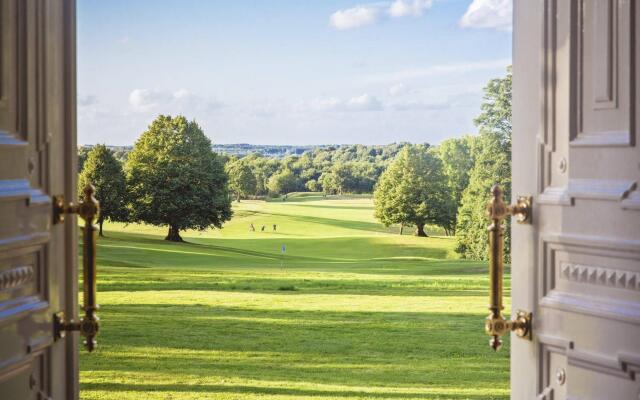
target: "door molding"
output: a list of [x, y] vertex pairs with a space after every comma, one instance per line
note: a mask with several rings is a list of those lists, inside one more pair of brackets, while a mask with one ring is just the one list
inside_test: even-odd
[[[640, 292], [640, 271], [637, 267], [640, 261], [640, 240], [618, 240], [593, 236], [569, 234], [541, 234], [539, 247], [542, 270], [539, 280], [539, 294], [538, 299], [540, 306], [633, 323], [640, 323], [640, 303], [626, 300], [623, 291]], [[597, 297], [571, 293], [572, 288], [585, 285], [593, 286], [597, 291]]]

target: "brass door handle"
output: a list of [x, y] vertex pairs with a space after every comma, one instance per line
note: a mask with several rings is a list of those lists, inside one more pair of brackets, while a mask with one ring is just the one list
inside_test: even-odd
[[64, 337], [66, 331], [79, 331], [85, 339], [84, 344], [89, 352], [93, 351], [97, 343], [95, 339], [99, 330], [99, 319], [96, 313], [99, 307], [96, 302], [96, 245], [97, 229], [94, 222], [99, 212], [99, 203], [93, 195], [95, 188], [89, 184], [84, 188], [84, 197], [76, 206], [72, 203], [66, 204], [63, 195], [53, 196], [53, 224], [64, 222], [65, 214], [77, 213], [84, 221], [83, 237], [83, 306], [84, 316], [77, 322], [72, 319], [66, 320], [62, 312], [54, 314], [54, 334], [57, 339]]
[[492, 197], [487, 206], [487, 214], [492, 223], [488, 226], [489, 238], [489, 246], [490, 308], [491, 314], [485, 319], [485, 332], [491, 336], [490, 345], [496, 352], [502, 344], [501, 336], [512, 330], [517, 336], [531, 340], [531, 324], [532, 316], [530, 312], [518, 310], [514, 320], [506, 320], [502, 314], [503, 306], [503, 275], [504, 269], [503, 238], [503, 231], [502, 220], [511, 215], [516, 216], [519, 223], [530, 224], [532, 216], [532, 198], [528, 196], [520, 196], [515, 205], [508, 205], [504, 203], [502, 196], [502, 189], [496, 184], [492, 188]]

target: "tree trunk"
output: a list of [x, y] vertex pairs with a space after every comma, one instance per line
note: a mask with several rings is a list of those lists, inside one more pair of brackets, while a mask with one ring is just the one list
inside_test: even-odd
[[404, 228], [404, 223], [401, 223], [400, 225], [400, 229], [399, 233], [402, 237]]
[[100, 237], [104, 237], [103, 230], [103, 224], [104, 220], [103, 218], [99, 218], [98, 222], [99, 226], [99, 235]]
[[237, 202], [239, 203], [241, 202], [241, 198], [240, 193], [237, 193]]
[[178, 242], [183, 242], [183, 240], [179, 234], [179, 229], [176, 227], [170, 225], [169, 228], [168, 234], [165, 238], [165, 240], [169, 241]]
[[416, 226], [416, 230], [415, 235], [421, 237], [428, 237], [428, 236], [424, 230], [424, 224], [417, 224]]

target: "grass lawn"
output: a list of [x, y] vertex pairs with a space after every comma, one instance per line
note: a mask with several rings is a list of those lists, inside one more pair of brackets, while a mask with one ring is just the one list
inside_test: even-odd
[[[234, 205], [235, 217], [221, 230], [182, 233], [187, 243], [175, 244], [163, 240], [167, 230], [141, 225], [104, 224], [107, 237], [98, 239], [98, 297], [102, 322], [98, 349], [92, 354], [81, 353], [81, 399], [508, 399], [509, 390], [508, 344], [497, 354], [490, 351], [482, 322], [486, 314], [488, 282], [485, 263], [458, 261], [453, 252], [454, 239], [438, 236], [423, 238], [397, 234], [397, 228], [385, 228], [374, 220], [370, 198], [323, 199], [318, 196], [293, 196], [286, 202], [245, 201]], [[280, 254], [283, 243], [287, 247], [284, 257]], [[248, 231], [252, 222], [258, 231]]]

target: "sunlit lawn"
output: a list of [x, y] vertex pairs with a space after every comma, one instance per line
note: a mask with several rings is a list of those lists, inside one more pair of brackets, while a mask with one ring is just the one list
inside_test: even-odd
[[[396, 228], [384, 228], [373, 219], [370, 199], [291, 198], [286, 202], [244, 201], [234, 206], [236, 215], [222, 230], [184, 233], [186, 244], [163, 242], [166, 230], [147, 226], [106, 224], [106, 237], [98, 241], [100, 315], [103, 323], [97, 352], [81, 356], [81, 399], [504, 399], [508, 398], [508, 344], [498, 355], [491, 352], [483, 330], [488, 288], [485, 264], [455, 260], [452, 238], [399, 236]], [[258, 231], [249, 232], [250, 222]]]

